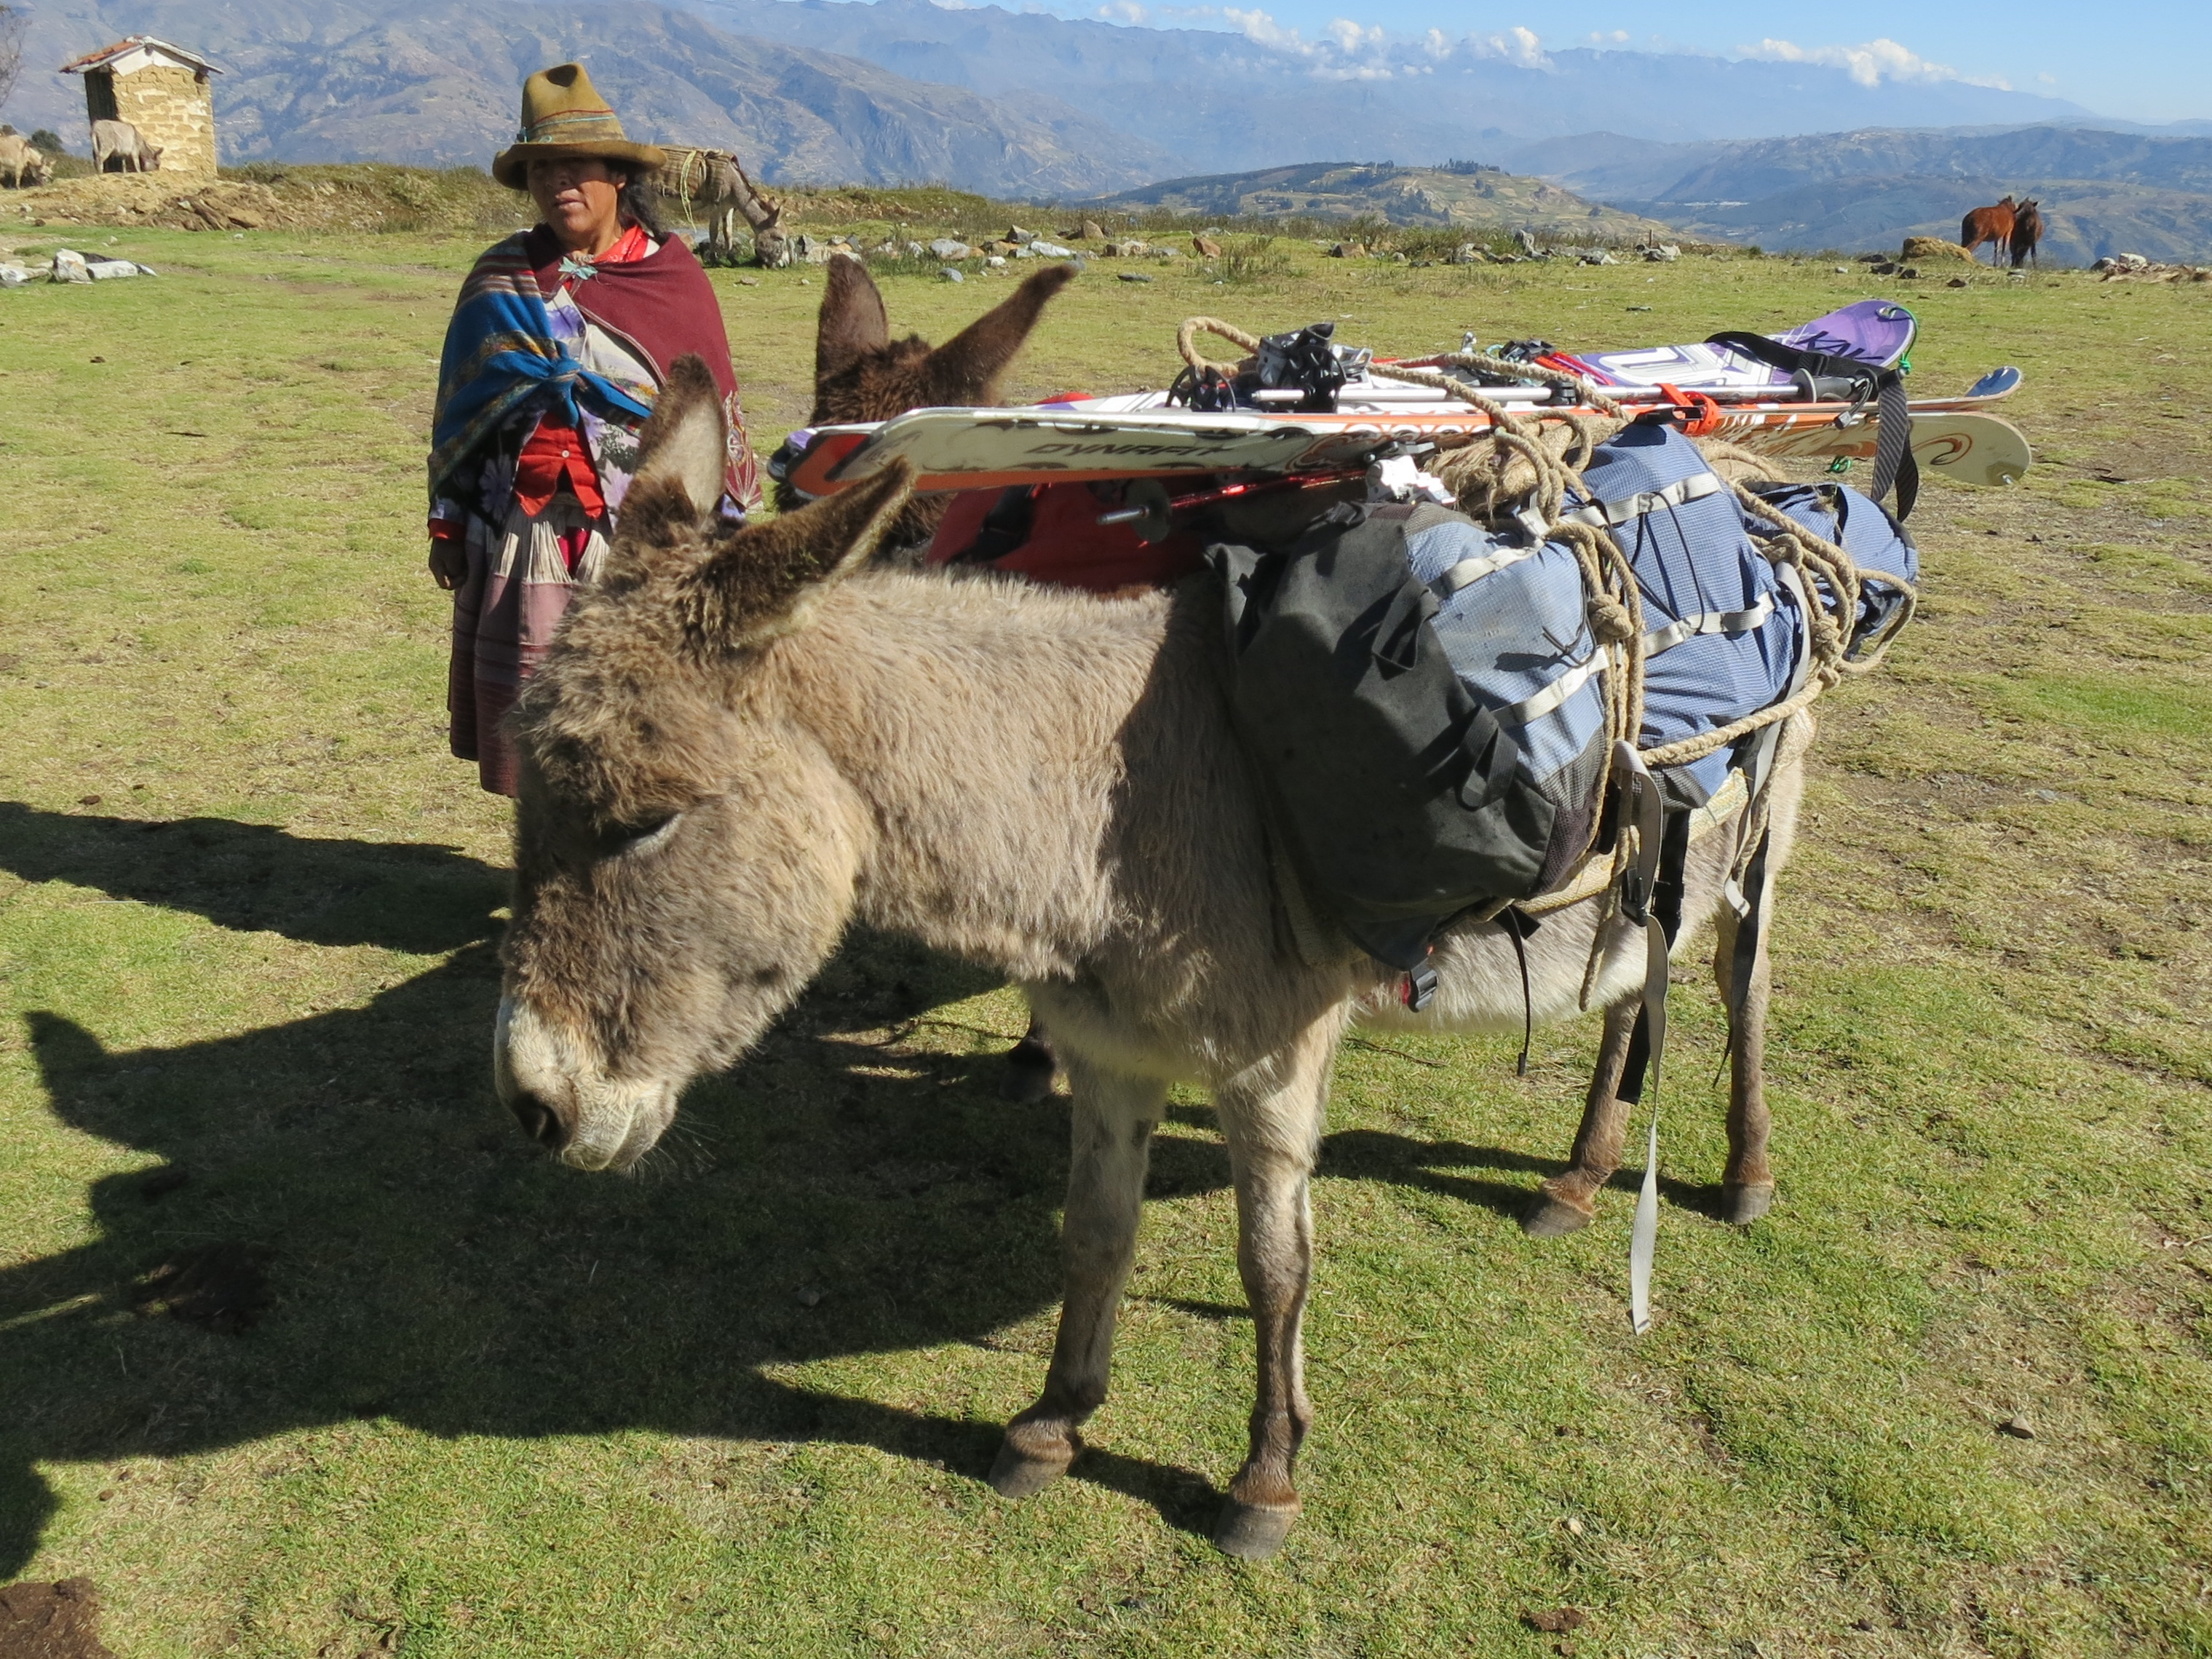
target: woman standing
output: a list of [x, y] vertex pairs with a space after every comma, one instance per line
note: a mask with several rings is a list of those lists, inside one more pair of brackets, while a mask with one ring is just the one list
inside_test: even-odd
[[494, 160], [495, 179], [532, 194], [542, 222], [487, 250], [465, 281], [445, 340], [429, 460], [431, 573], [456, 595], [448, 700], [453, 753], [477, 762], [485, 790], [513, 795], [516, 760], [500, 720], [538, 664], [575, 589], [598, 579], [635, 461], [638, 434], [673, 361], [688, 352], [702, 356], [723, 393], [730, 441], [723, 512], [736, 518], [760, 506], [760, 483], [745, 436], [723, 322], [704, 271], [680, 238], [660, 235], [638, 196], [641, 183], [664, 162], [660, 149], [629, 143], [580, 64], [565, 64], [532, 76], [525, 84], [518, 141]]

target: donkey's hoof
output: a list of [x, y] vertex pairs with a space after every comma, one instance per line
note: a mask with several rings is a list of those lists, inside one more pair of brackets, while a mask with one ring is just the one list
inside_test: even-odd
[[1586, 1227], [1594, 1218], [1594, 1210], [1580, 1208], [1557, 1195], [1541, 1193], [1535, 1203], [1523, 1213], [1521, 1223], [1524, 1233], [1532, 1237], [1545, 1238], [1562, 1237]]
[[1227, 1555], [1247, 1560], [1264, 1560], [1278, 1553], [1300, 1510], [1297, 1503], [1285, 1505], [1246, 1504], [1232, 1498], [1226, 1503], [1213, 1533], [1214, 1546]]
[[1041, 1102], [1050, 1097], [1056, 1064], [1049, 1049], [1025, 1039], [1007, 1054], [1005, 1073], [998, 1087], [1001, 1099], [1025, 1105]]
[[1057, 1457], [1036, 1457], [1022, 1451], [1011, 1438], [1003, 1442], [988, 1477], [988, 1484], [1001, 1496], [1010, 1499], [1026, 1498], [1044, 1489], [1065, 1474], [1073, 1460], [1073, 1454]]
[[1765, 1216], [1771, 1208], [1775, 1190], [1772, 1182], [1727, 1185], [1723, 1192], [1726, 1218], [1731, 1224], [1746, 1225]]

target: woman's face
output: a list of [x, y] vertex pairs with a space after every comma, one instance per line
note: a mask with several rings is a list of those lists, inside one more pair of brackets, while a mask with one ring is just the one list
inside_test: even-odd
[[600, 253], [619, 239], [621, 191], [626, 182], [616, 175], [605, 161], [595, 157], [532, 161], [527, 172], [528, 188], [543, 220], [565, 249], [574, 252]]

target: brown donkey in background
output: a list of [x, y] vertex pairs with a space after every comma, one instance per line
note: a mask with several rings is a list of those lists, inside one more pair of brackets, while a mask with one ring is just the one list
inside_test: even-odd
[[[1204, 581], [1115, 602], [1029, 584], [862, 567], [908, 503], [902, 467], [771, 522], [733, 528], [715, 514], [725, 455], [721, 404], [702, 363], [684, 358], [659, 398], [602, 583], [580, 597], [514, 715], [521, 758], [514, 902], [494, 1048], [498, 1091], [532, 1134], [579, 1169], [629, 1168], [659, 1140], [691, 1079], [734, 1062], [798, 996], [854, 921], [908, 936], [1017, 981], [1051, 1028], [1070, 1078], [1073, 1147], [1063, 1231], [1065, 1306], [1042, 1397], [1012, 1422], [989, 1479], [1006, 1495], [1025, 1496], [1063, 1474], [1080, 1448], [1079, 1425], [1105, 1401], [1116, 1310], [1132, 1262], [1151, 1139], [1178, 1079], [1211, 1089], [1229, 1152], [1239, 1220], [1238, 1262], [1256, 1332], [1258, 1373], [1247, 1458], [1231, 1484], [1214, 1541], [1237, 1556], [1271, 1554], [1299, 1511], [1292, 1465], [1310, 1424], [1300, 1338], [1313, 1249], [1309, 1190], [1336, 1045], [1354, 1019], [1517, 1032], [1525, 1003], [1512, 936], [1496, 922], [1455, 924], [1437, 943], [1437, 994], [1418, 1016], [1397, 1005], [1397, 975], [1346, 944], [1309, 956], [1287, 940], [1262, 818], [1220, 689], [1221, 600]], [[1646, 971], [1643, 933], [1598, 897], [1559, 909], [1527, 943], [1527, 988], [1536, 1019], [1570, 1017], [1588, 999], [1609, 1009], [1592, 1114], [1558, 1200], [1582, 1206], [1617, 1162], [1626, 1109], [1611, 1098]], [[1761, 1212], [1771, 1192], [1759, 1073], [1766, 987], [1763, 951], [1735, 1027], [1728, 1192], [1738, 1217]], [[1728, 963], [1735, 914], [1723, 900], [1748, 814], [1691, 843], [1683, 874], [1682, 940], [1714, 924]], [[1797, 716], [1777, 758], [1771, 800], [1774, 864], [1793, 839], [1809, 722]]]

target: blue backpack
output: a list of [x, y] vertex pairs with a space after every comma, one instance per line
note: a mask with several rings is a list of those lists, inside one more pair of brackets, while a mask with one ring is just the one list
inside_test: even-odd
[[[1304, 878], [1359, 945], [1391, 966], [1419, 967], [1436, 928], [1467, 910], [1531, 898], [1558, 884], [1592, 842], [1610, 763], [1604, 732], [1605, 656], [1588, 627], [1579, 562], [1564, 543], [1492, 530], [1441, 506], [1343, 505], [1279, 549], [1215, 545], [1207, 558], [1224, 580], [1231, 713], [1269, 799], [1272, 823]], [[1735, 498], [1697, 448], [1668, 425], [1634, 423], [1596, 450], [1570, 511], [1608, 526], [1629, 556], [1640, 589], [1648, 636], [1642, 748], [1667, 744], [1730, 723], [1789, 696], [1807, 666], [1807, 633], [1796, 579], [1762, 555]], [[1911, 579], [1917, 558], [1897, 522], [1866, 495], [1827, 484], [1763, 489], [1780, 512], [1844, 545], [1860, 563]], [[1701, 805], [1725, 783], [1741, 744], [1660, 774], [1668, 799], [1679, 808]], [[1860, 639], [1884, 630], [1901, 599], [1875, 590], [1861, 602]]]

